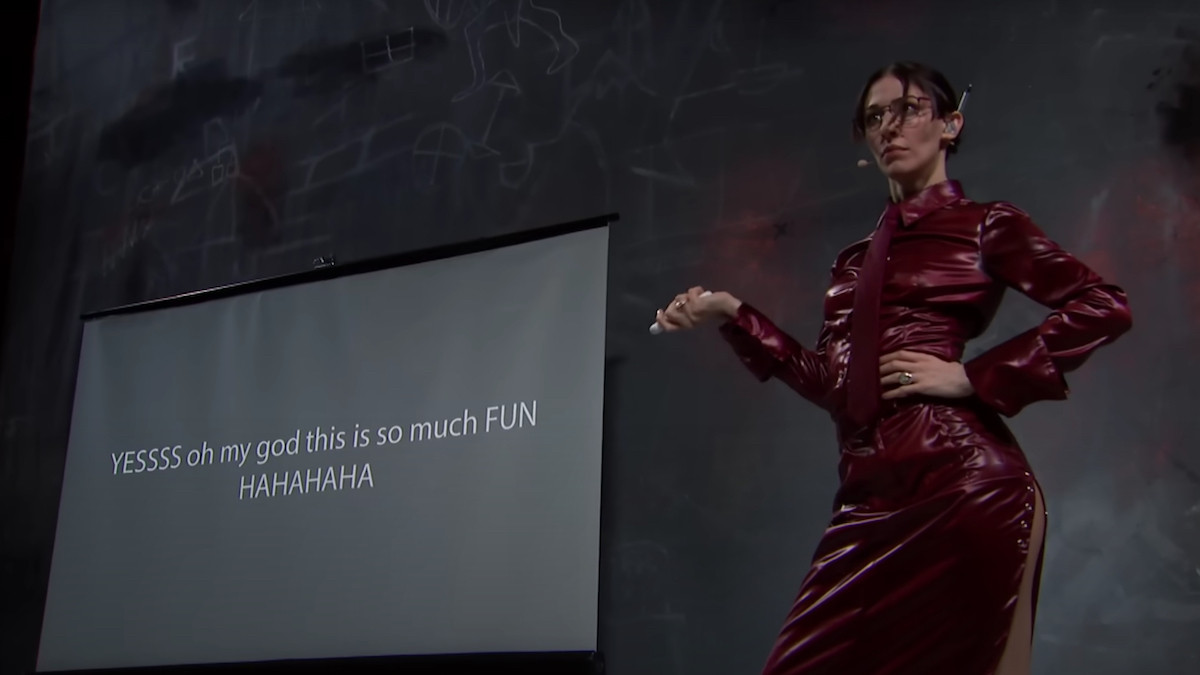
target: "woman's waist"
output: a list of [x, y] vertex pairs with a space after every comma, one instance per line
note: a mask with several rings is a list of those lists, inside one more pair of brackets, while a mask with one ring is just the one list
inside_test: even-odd
[[[902, 351], [911, 351], [936, 357], [944, 361], [961, 361], [964, 355], [966, 344], [965, 340], [948, 338], [945, 334], [924, 334], [919, 332], [891, 332], [881, 337], [878, 349], [879, 356]], [[830, 365], [839, 372], [848, 371], [852, 349], [848, 336], [843, 340], [839, 341], [833, 353], [842, 358], [832, 358]]]
[[886, 460], [896, 460], [961, 448], [986, 446], [1001, 449], [1017, 449], [1017, 442], [998, 414], [977, 398], [948, 399], [920, 396], [914, 396], [903, 399], [882, 400], [875, 423], [866, 427], [857, 427], [842, 415], [835, 415], [840, 449], [844, 455], [876, 457]]
[[882, 413], [878, 423], [872, 428], [848, 432], [839, 424], [841, 495], [851, 501], [888, 496], [909, 497], [922, 491], [969, 481], [1029, 476], [1030, 469], [1026, 457], [1002, 420], [981, 403], [965, 399], [959, 402], [913, 402]]
[[[961, 361], [965, 352], [965, 340], [940, 332], [925, 332], [921, 328], [910, 324], [907, 331], [898, 327], [885, 332], [880, 341], [878, 352], [879, 357], [902, 351], [908, 351], [931, 356], [947, 362], [956, 362]], [[844, 338], [833, 340], [827, 349], [828, 367], [830, 371], [830, 395], [835, 408], [843, 404], [847, 393], [849, 370], [852, 350], [847, 334]]]

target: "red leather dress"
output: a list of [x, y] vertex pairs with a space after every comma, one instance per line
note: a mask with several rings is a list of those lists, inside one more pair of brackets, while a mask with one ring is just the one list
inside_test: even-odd
[[1126, 296], [1050, 240], [1022, 211], [1007, 203], [977, 203], [965, 198], [959, 182], [946, 180], [901, 203], [902, 223], [891, 241], [880, 313], [880, 355], [904, 348], [961, 361], [966, 341], [984, 332], [1009, 286], [1052, 310], [1042, 323], [963, 364], [976, 395], [956, 400], [918, 397], [884, 401], [876, 422], [858, 429], [844, 415], [854, 284], [870, 239], [852, 244], [837, 256], [824, 306], [824, 322], [813, 350], [802, 346], [748, 303], [720, 330], [743, 362], [762, 381], [775, 377], [830, 413], [838, 429], [840, 482], [833, 515], [764, 670], [765, 674], [912, 675], [986, 675], [994, 672], [1007, 640], [1027, 556], [1036, 482], [1021, 448], [1002, 420], [1035, 401], [1067, 398], [1065, 375], [1132, 326]]

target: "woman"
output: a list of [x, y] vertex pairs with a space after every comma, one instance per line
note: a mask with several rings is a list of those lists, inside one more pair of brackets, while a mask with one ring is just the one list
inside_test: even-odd
[[[775, 377], [832, 414], [838, 433], [840, 482], [834, 513], [764, 670], [765, 674], [1028, 675], [1046, 515], [1039, 486], [1020, 447], [1002, 420], [1038, 400], [1067, 398], [1065, 375], [1132, 326], [1125, 294], [1057, 246], [1023, 212], [1007, 202], [975, 203], [946, 174], [946, 155], [955, 150], [965, 123], [946, 77], [924, 65], [906, 62], [885, 67], [870, 77], [855, 108], [855, 137], [865, 140], [888, 183], [891, 196], [872, 236], [849, 246], [836, 257], [824, 306], [824, 321], [814, 349], [805, 348], [750, 305], [728, 293], [692, 288], [658, 313], [656, 321], [667, 332], [723, 319], [720, 331], [749, 370], [762, 381]], [[1014, 288], [1053, 310], [1039, 325], [962, 364], [965, 341], [981, 334], [992, 320], [1006, 287]]]

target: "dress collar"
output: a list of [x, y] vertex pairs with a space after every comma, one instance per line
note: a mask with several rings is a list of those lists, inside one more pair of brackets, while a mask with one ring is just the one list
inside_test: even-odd
[[910, 227], [917, 221], [933, 212], [964, 198], [964, 192], [958, 180], [947, 180], [930, 186], [898, 203], [889, 202], [888, 209], [898, 209], [901, 217], [901, 224], [905, 227]]

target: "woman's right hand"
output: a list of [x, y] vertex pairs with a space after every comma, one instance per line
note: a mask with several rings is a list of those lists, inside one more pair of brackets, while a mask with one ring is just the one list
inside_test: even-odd
[[728, 320], [736, 317], [741, 301], [725, 291], [715, 292], [705, 295], [705, 289], [698, 286], [690, 289], [685, 293], [676, 296], [666, 308], [658, 310], [655, 321], [667, 332], [693, 328], [712, 319]]

